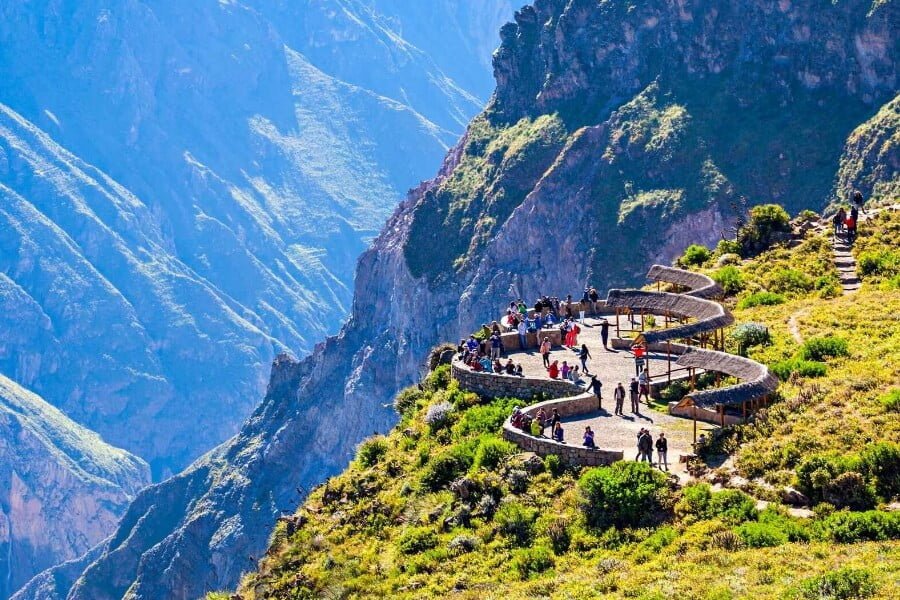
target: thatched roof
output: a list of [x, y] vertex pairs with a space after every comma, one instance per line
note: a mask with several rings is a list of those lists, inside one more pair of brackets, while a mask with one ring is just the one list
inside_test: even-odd
[[743, 357], [716, 351], [692, 348], [678, 358], [676, 365], [683, 367], [691, 367], [724, 373], [742, 380], [738, 384], [720, 388], [697, 391], [690, 393], [680, 402], [678, 406], [695, 406], [703, 408], [713, 408], [718, 405], [739, 405], [744, 402], [759, 399], [775, 391], [778, 385], [778, 379], [770, 373], [767, 367], [755, 361]]
[[655, 264], [650, 269], [646, 277], [651, 280], [669, 283], [691, 289], [685, 295], [703, 298], [712, 298], [724, 296], [724, 290], [713, 280], [708, 276], [682, 269]]
[[687, 295], [659, 292], [614, 289], [609, 291], [606, 303], [609, 307], [626, 308], [636, 312], [642, 311], [659, 315], [668, 314], [675, 317], [696, 319], [695, 321], [666, 329], [649, 330], [642, 333], [643, 340], [648, 343], [652, 343], [692, 337], [730, 325], [734, 322], [733, 316], [718, 303], [708, 300]]

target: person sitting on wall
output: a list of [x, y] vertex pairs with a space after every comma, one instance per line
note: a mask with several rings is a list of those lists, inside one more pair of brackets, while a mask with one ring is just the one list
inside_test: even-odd
[[534, 419], [530, 425], [530, 432], [532, 436], [537, 437], [541, 437], [543, 433], [543, 427], [539, 423], [539, 419]]
[[596, 449], [594, 438], [594, 433], [589, 425], [587, 426], [583, 435], [583, 446], [584, 446], [590, 449]]
[[515, 370], [515, 375], [520, 377], [524, 377], [523, 368], [520, 362], [519, 364], [516, 365]]
[[500, 374], [504, 373], [504, 369], [499, 359], [495, 359], [492, 364], [492, 371], [495, 373]]
[[556, 441], [560, 443], [564, 443], [564, 432], [560, 422], [557, 422], [554, 427], [552, 435], [552, 438]]
[[546, 413], [544, 409], [540, 408], [536, 416], [536, 420], [540, 425], [540, 435], [543, 436], [545, 428], [548, 422]]
[[487, 356], [483, 356], [479, 361], [482, 371], [488, 373], [493, 373], [493, 370], [491, 360]]
[[569, 380], [569, 373], [571, 369], [567, 361], [564, 360], [561, 365], [560, 372], [562, 379]]
[[511, 425], [516, 428], [520, 427], [522, 413], [519, 407], [515, 406], [513, 409], [510, 420]]
[[551, 379], [558, 379], [560, 371], [559, 369], [558, 360], [553, 360], [548, 369], [548, 374]]
[[576, 365], [570, 369], [568, 378], [573, 384], [579, 385], [583, 382], [579, 371], [579, 367]]
[[466, 347], [470, 353], [478, 351], [479, 347], [479, 343], [474, 335], [470, 335], [468, 340], [466, 343]]
[[515, 371], [514, 365], [512, 359], [510, 359], [512, 358], [508, 359], [504, 369], [506, 374], [511, 375], [513, 375]]

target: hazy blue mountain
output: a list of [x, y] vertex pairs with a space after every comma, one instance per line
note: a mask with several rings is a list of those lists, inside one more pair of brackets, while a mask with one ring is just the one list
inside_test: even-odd
[[[8, 309], [0, 319], [0, 371], [32, 389], [113, 444], [147, 458], [157, 478], [175, 471], [233, 433], [263, 392], [271, 360], [279, 350], [304, 355], [349, 313], [355, 260], [409, 187], [430, 175], [487, 98], [489, 70], [484, 53], [495, 44], [508, 1], [445, 0], [426, 11], [419, 3], [342, 0], [263, 1], [11, 0], [0, 5], [0, 285]], [[466, 79], [457, 83], [443, 68]], [[438, 40], [455, 32], [446, 47]]]
[[39, 572], [61, 561], [79, 557], [106, 537], [137, 492], [149, 482], [149, 466], [135, 456], [106, 444], [96, 435], [66, 418], [61, 412], [0, 374], [0, 598], [5, 598]]

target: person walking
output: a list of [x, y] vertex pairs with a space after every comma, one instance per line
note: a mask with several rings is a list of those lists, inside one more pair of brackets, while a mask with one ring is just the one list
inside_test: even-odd
[[639, 437], [639, 448], [641, 455], [641, 462], [647, 461], [652, 466], [653, 461], [652, 460], [653, 440], [649, 430], [645, 429], [644, 428], [642, 436]]
[[859, 190], [855, 190], [852, 196], [852, 202], [854, 207], [861, 211], [865, 214], [867, 214], [864, 208], [864, 200], [862, 194]]
[[639, 413], [639, 384], [636, 378], [632, 377], [629, 388], [630, 393], [631, 409], [631, 413]]
[[602, 382], [598, 379], [596, 375], [592, 375], [591, 378], [590, 387], [593, 392], [597, 398], [598, 402], [598, 409], [602, 411]]
[[582, 365], [582, 370], [585, 375], [590, 375], [587, 365], [587, 360], [592, 358], [592, 357], [586, 344], [582, 344], [581, 349], [579, 353], [579, 357]]
[[604, 318], [601, 322], [600, 326], [601, 328], [601, 338], [603, 346], [605, 350], [609, 350], [608, 345], [608, 340], [610, 323]]
[[615, 411], [615, 415], [623, 415], [623, 408], [625, 396], [625, 390], [622, 382], [618, 382], [618, 384], [614, 391]]
[[650, 402], [650, 395], [649, 397], [651, 379], [646, 369], [641, 371], [638, 379], [639, 385], [639, 398], [643, 395], [648, 406]]
[[667, 440], [664, 433], [661, 432], [655, 444], [658, 456], [658, 462], [657, 466], [661, 469], [665, 468], [665, 472], [669, 470], [667, 460]]
[[636, 442], [637, 452], [634, 460], [639, 461], [642, 457], [643, 452], [642, 447], [642, 439], [645, 429], [642, 427], [637, 434]]
[[542, 342], [539, 351], [542, 357], [544, 367], [549, 369], [550, 363], [550, 357], [551, 345], [549, 339], [549, 337], [545, 337]]

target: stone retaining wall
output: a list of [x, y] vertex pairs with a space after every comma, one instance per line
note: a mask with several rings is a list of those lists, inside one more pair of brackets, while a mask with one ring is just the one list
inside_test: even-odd
[[481, 396], [491, 398], [512, 397], [526, 399], [544, 397], [556, 399], [570, 397], [580, 392], [581, 388], [567, 381], [522, 377], [473, 371], [455, 358], [450, 368], [452, 377], [457, 380], [463, 389], [476, 393]]

